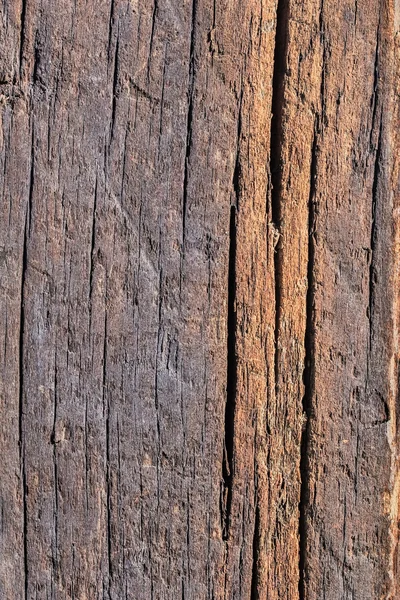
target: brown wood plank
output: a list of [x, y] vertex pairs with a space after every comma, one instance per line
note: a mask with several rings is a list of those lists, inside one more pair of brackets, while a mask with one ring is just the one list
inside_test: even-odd
[[398, 405], [398, 240], [399, 10], [395, 1], [212, 0], [109, 0], [55, 3], [49, 0], [4, 0], [0, 25], [0, 237], [1, 336], [0, 598], [55, 599], [361, 600], [394, 599], [398, 596]]

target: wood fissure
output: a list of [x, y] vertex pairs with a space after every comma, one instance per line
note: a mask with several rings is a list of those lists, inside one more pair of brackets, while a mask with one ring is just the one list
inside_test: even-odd
[[27, 256], [28, 236], [28, 225], [30, 217], [30, 208], [28, 203], [26, 212], [23, 239], [22, 269], [21, 273], [20, 296], [19, 335], [19, 438], [18, 442], [19, 450], [20, 475], [21, 479], [22, 494], [23, 544], [24, 572], [24, 586], [25, 600], [28, 600], [28, 584], [29, 578], [28, 555], [28, 517], [27, 496], [28, 492], [25, 453], [25, 421], [24, 417], [25, 403], [24, 369], [25, 351], [24, 339], [26, 322], [24, 301], [26, 290], [26, 279], [28, 260]]
[[310, 508], [309, 471], [309, 457], [311, 433], [311, 419], [313, 407], [314, 387], [314, 366], [315, 344], [314, 336], [315, 324], [314, 274], [315, 262], [315, 228], [316, 224], [315, 203], [316, 188], [319, 127], [316, 122], [313, 143], [311, 150], [310, 173], [310, 189], [308, 207], [308, 251], [307, 274], [306, 317], [306, 323], [304, 343], [305, 352], [303, 376], [304, 392], [302, 400], [302, 404], [304, 423], [302, 427], [300, 446], [300, 475], [301, 481], [299, 511], [299, 600], [306, 600], [307, 570], [307, 513]]
[[274, 64], [272, 88], [272, 108], [270, 152], [271, 192], [271, 208], [272, 224], [276, 238], [274, 245], [274, 274], [275, 296], [275, 385], [279, 386], [279, 364], [280, 360], [279, 347], [279, 335], [281, 315], [281, 303], [282, 261], [280, 237], [281, 214], [282, 158], [284, 94], [284, 82], [286, 67], [288, 44], [289, 0], [278, 0], [277, 6], [274, 57]]
[[24, 55], [24, 48], [26, 33], [27, 6], [28, 0], [21, 0], [20, 28], [20, 36], [19, 59], [19, 77], [22, 81], [22, 67]]
[[324, 0], [321, 0], [319, 7], [319, 36], [322, 49], [322, 58], [320, 82], [320, 129], [322, 131], [327, 122], [326, 113], [326, 69], [328, 54], [328, 50], [326, 36], [324, 16]]
[[241, 168], [240, 145], [241, 141], [242, 129], [242, 115], [243, 93], [243, 88], [241, 87], [239, 98], [238, 106], [237, 129], [236, 148], [235, 163], [233, 177], [233, 185], [235, 208], [238, 213], [240, 206], [241, 182], [241, 175], [242, 177]]
[[154, 0], [151, 21], [151, 32], [150, 37], [148, 57], [147, 66], [147, 81], [148, 85], [150, 84], [151, 64], [153, 53], [153, 46], [155, 34], [157, 16], [159, 8], [158, 4], [158, 0]]
[[381, 172], [381, 167], [380, 162], [382, 158], [382, 136], [383, 120], [381, 115], [380, 120], [378, 137], [374, 165], [372, 189], [371, 210], [371, 223], [370, 248], [369, 292], [368, 315], [370, 325], [369, 340], [369, 353], [372, 349], [373, 327], [373, 318], [375, 298], [375, 288], [378, 275], [376, 263], [376, 249], [378, 232], [377, 227], [377, 215], [378, 189]]
[[379, 85], [379, 76], [380, 54], [380, 46], [381, 24], [381, 18], [379, 15], [379, 20], [377, 28], [376, 45], [375, 49], [374, 66], [374, 72], [373, 89], [371, 97], [372, 115], [371, 121], [370, 136], [370, 144], [371, 150], [373, 147], [373, 136], [375, 132], [376, 116], [377, 111], [379, 107], [379, 94], [380, 90]]
[[196, 31], [197, 0], [192, 0], [191, 24], [190, 37], [189, 66], [188, 95], [188, 105], [186, 131], [185, 156], [184, 168], [183, 189], [182, 224], [182, 255], [184, 255], [185, 250], [186, 224], [188, 204], [188, 195], [189, 175], [190, 159], [192, 148], [192, 136], [194, 101], [195, 69], [195, 53]]
[[52, 568], [53, 572], [52, 579], [52, 584], [53, 584], [58, 565], [58, 526], [59, 504], [58, 469], [57, 446], [59, 441], [56, 436], [57, 416], [58, 391], [57, 370], [57, 355], [55, 355], [54, 376], [54, 400], [53, 427], [50, 440], [53, 446], [53, 466], [54, 488], [54, 543], [52, 549]]
[[237, 242], [236, 223], [236, 207], [231, 205], [230, 214], [229, 246], [228, 285], [227, 336], [227, 371], [224, 438], [224, 454], [222, 464], [223, 487], [221, 504], [222, 508], [221, 518], [222, 522], [223, 540], [227, 540], [229, 536], [229, 531], [232, 496], [232, 491], [234, 476], [234, 447], [235, 425], [235, 412], [237, 388], [237, 360], [236, 337], [237, 326], [236, 307], [236, 246]]
[[117, 31], [117, 37], [114, 55], [113, 75], [112, 86], [112, 99], [111, 122], [111, 130], [110, 132], [111, 136], [111, 140], [114, 136], [114, 132], [116, 115], [117, 99], [118, 95], [119, 75], [119, 35]]
[[281, 215], [280, 206], [282, 160], [281, 151], [282, 148], [284, 96], [284, 82], [287, 64], [289, 12], [289, 0], [278, 0], [276, 15], [276, 24], [274, 48], [274, 63], [272, 87], [272, 109], [271, 132], [270, 153], [271, 169], [272, 199], [271, 203], [272, 217], [275, 225], [279, 225]]
[[28, 227], [27, 232], [28, 238], [31, 234], [31, 230], [33, 207], [33, 195], [35, 179], [35, 130], [34, 125], [33, 118], [32, 116], [31, 133], [30, 160], [30, 168], [28, 188], [27, 220]]
[[115, 18], [115, 8], [116, 0], [111, 0], [110, 5], [109, 21], [108, 32], [108, 42], [107, 51], [108, 59], [108, 63], [110, 63], [111, 59], [111, 48], [112, 36]]
[[255, 510], [254, 528], [253, 543], [253, 556], [252, 569], [251, 592], [251, 600], [260, 600], [259, 577], [259, 570], [260, 548], [260, 517], [259, 513], [260, 509], [258, 504], [256, 501]]
[[111, 498], [112, 494], [111, 483], [111, 450], [110, 405], [111, 405], [107, 383], [107, 356], [108, 350], [107, 346], [108, 320], [106, 310], [104, 318], [104, 332], [102, 358], [102, 395], [103, 411], [105, 418], [105, 462], [106, 503], [107, 545], [107, 565], [108, 569], [106, 586], [107, 584], [108, 597], [111, 598], [111, 588], [113, 571], [112, 556], [112, 503]]
[[98, 191], [98, 178], [96, 174], [93, 204], [92, 220], [91, 237], [89, 252], [90, 259], [89, 282], [89, 320], [90, 318], [89, 326], [89, 331], [91, 331], [92, 312], [93, 296], [93, 281], [95, 265], [96, 234], [96, 226]]

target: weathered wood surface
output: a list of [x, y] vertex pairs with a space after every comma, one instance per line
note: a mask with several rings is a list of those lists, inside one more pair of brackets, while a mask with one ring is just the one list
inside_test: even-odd
[[399, 214], [399, 48], [400, 6], [393, 0], [246, 0], [100, 0], [96, 1], [3, 0], [0, 27], [1, 318], [0, 537], [0, 597], [5, 599], [146, 600], [371, 600], [400, 598], [398, 567], [398, 303], [400, 242], [396, 225]]

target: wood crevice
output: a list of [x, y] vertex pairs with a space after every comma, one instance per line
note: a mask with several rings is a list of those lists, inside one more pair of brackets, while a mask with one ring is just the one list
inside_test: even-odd
[[116, 109], [118, 92], [119, 78], [119, 35], [117, 32], [117, 37], [115, 50], [113, 70], [112, 95], [111, 125], [111, 137], [113, 140], [114, 134], [116, 115]]
[[224, 541], [228, 539], [229, 533], [234, 465], [234, 441], [235, 429], [234, 425], [237, 389], [237, 357], [236, 340], [237, 332], [236, 295], [236, 252], [237, 248], [236, 211], [235, 206], [231, 206], [230, 215], [229, 244], [228, 287], [227, 337], [227, 373], [224, 436], [224, 454], [222, 464], [222, 471], [223, 485], [221, 503], [221, 512], [222, 534]]
[[378, 138], [374, 163], [372, 191], [371, 214], [370, 254], [369, 283], [368, 316], [370, 328], [369, 335], [369, 353], [372, 349], [373, 335], [373, 317], [375, 298], [375, 290], [377, 282], [378, 271], [376, 263], [376, 252], [378, 229], [377, 216], [378, 188], [380, 180], [381, 170], [382, 148], [382, 134], [383, 120], [381, 111]]
[[274, 361], [276, 394], [278, 392], [279, 382], [279, 335], [281, 315], [282, 269], [282, 249], [280, 240], [282, 180], [282, 158], [284, 103], [284, 81], [286, 68], [288, 45], [289, 0], [279, 0], [277, 5], [273, 76], [271, 132], [270, 143], [271, 200], [271, 216], [274, 229], [277, 235], [277, 239], [274, 245], [274, 274], [275, 296], [275, 357]]
[[318, 145], [318, 138], [319, 132], [318, 119], [316, 119], [314, 135], [311, 151], [310, 176], [310, 187], [308, 207], [308, 251], [307, 274], [306, 317], [306, 323], [304, 343], [305, 352], [303, 378], [304, 390], [302, 401], [303, 417], [305, 421], [302, 427], [300, 446], [300, 479], [299, 526], [299, 600], [305, 600], [306, 596], [307, 561], [307, 513], [309, 501], [309, 455], [311, 432], [311, 422], [314, 387], [315, 316], [314, 315], [315, 301], [314, 297], [315, 291], [314, 271], [315, 265], [315, 202], [317, 171]]
[[24, 303], [26, 282], [27, 264], [28, 226], [30, 215], [29, 203], [26, 212], [24, 232], [22, 263], [21, 282], [20, 286], [21, 292], [20, 301], [19, 346], [19, 451], [20, 472], [22, 483], [22, 508], [23, 530], [23, 552], [24, 574], [24, 586], [25, 600], [28, 600], [28, 580], [29, 576], [28, 561], [28, 517], [27, 498], [28, 492], [26, 468], [25, 451], [24, 412], [25, 379], [24, 374], [25, 346], [25, 321], [25, 307]]
[[259, 600], [260, 596], [259, 583], [259, 568], [258, 568], [260, 549], [260, 508], [258, 502], [256, 502], [255, 511], [254, 531], [253, 538], [253, 557], [252, 568], [251, 591], [251, 600]]
[[23, 57], [24, 45], [26, 34], [26, 26], [27, 4], [28, 0], [22, 0], [21, 6], [20, 23], [20, 36], [19, 59], [19, 73], [20, 81], [22, 78], [22, 69]]
[[192, 149], [192, 133], [193, 121], [194, 99], [195, 60], [196, 23], [197, 7], [197, 0], [192, 0], [191, 26], [190, 37], [189, 68], [188, 104], [186, 130], [185, 154], [184, 165], [183, 192], [182, 221], [182, 254], [184, 254], [185, 244], [188, 195], [189, 169], [190, 161], [190, 157]]

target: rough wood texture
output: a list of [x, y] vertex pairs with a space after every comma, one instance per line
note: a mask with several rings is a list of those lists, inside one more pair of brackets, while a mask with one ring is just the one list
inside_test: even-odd
[[102, 0], [94, 1], [4, 0], [0, 25], [1, 320], [0, 533], [0, 597], [5, 599], [146, 600], [394, 600], [400, 597], [398, 544], [399, 464], [398, 456], [399, 290], [400, 7], [395, 0], [221, 0]]

